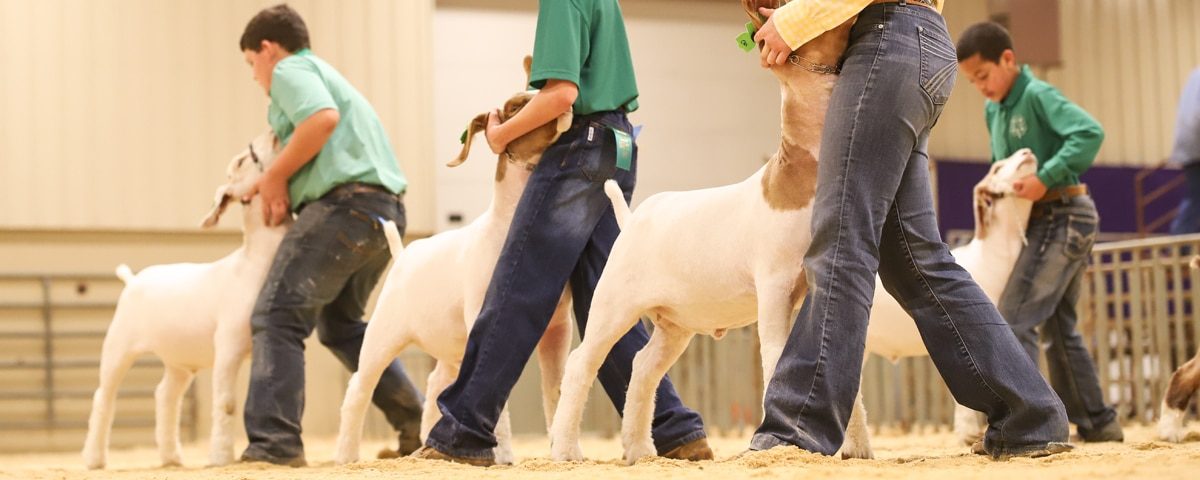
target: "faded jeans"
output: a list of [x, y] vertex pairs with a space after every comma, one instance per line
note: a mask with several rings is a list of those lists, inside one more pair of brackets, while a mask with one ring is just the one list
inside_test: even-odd
[[1092, 432], [1103, 427], [1116, 418], [1116, 411], [1105, 404], [1094, 364], [1076, 328], [1077, 318], [1075, 307], [1079, 297], [1082, 278], [1098, 231], [1098, 215], [1092, 199], [1086, 195], [1072, 198], [1035, 204], [1026, 233], [1027, 243], [1016, 263], [999, 303], [999, 310], [1009, 322], [1030, 359], [1036, 363], [1040, 359], [1039, 336], [1045, 346], [1050, 383], [1064, 404], [1070, 422], [1076, 424], [1082, 437], [1086, 440]]
[[751, 448], [759, 450], [787, 444], [830, 456], [841, 447], [859, 385], [869, 315], [877, 271], [885, 288], [914, 319], [936, 367], [958, 403], [986, 413], [989, 425], [984, 445], [993, 456], [1038, 450], [1050, 442], [1067, 441], [1068, 428], [1062, 404], [1021, 348], [1007, 323], [966, 271], [955, 262], [937, 229], [929, 181], [927, 147], [929, 135], [952, 89], [958, 63], [942, 17], [927, 7], [887, 3], [871, 5], [861, 12], [851, 34], [840, 77], [832, 93], [823, 132], [810, 247], [804, 258], [809, 291], [764, 397], [765, 420], [752, 439]]
[[[396, 196], [382, 192], [341, 193], [337, 190], [303, 207], [279, 248], [252, 315], [252, 359], [249, 389], [244, 415], [249, 444], [242, 458], [279, 463], [304, 456], [301, 434], [305, 378], [304, 341], [316, 328], [319, 340], [351, 371], [356, 371], [366, 323], [362, 322], [365, 304], [391, 258], [380, 220], [392, 220], [403, 233], [405, 225], [404, 207]], [[373, 402], [383, 411], [389, 423], [404, 436], [418, 437], [423, 400], [397, 359], [385, 370], [373, 396]]]

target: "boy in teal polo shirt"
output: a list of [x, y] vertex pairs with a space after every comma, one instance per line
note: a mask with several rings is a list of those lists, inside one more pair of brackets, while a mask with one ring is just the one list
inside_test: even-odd
[[1096, 120], [1052, 86], [1034, 77], [1027, 66], [1018, 66], [1008, 32], [998, 24], [987, 22], [968, 27], [956, 45], [960, 70], [986, 98], [986, 119], [990, 134], [993, 161], [1007, 157], [1022, 148], [1030, 148], [1038, 159], [1038, 171], [1013, 185], [1018, 196], [1036, 202], [1026, 231], [1027, 241], [997, 306], [1034, 362], [1039, 360], [1039, 334], [1045, 344], [1051, 384], [1065, 405], [1069, 420], [1076, 425], [1080, 438], [1085, 442], [1123, 441], [1123, 433], [1114, 409], [1105, 404], [1093, 363], [1075, 327], [1077, 322], [1075, 305], [1079, 297], [1081, 282], [1098, 229], [1098, 217], [1095, 206], [1078, 177], [1092, 164], [1105, 134]]
[[[573, 126], [546, 150], [527, 183], [496, 266], [481, 310], [472, 328], [458, 379], [439, 396], [438, 403], [443, 415], [416, 456], [484, 466], [496, 463], [494, 430], [506, 400], [546, 328], [568, 280], [579, 330], [584, 333], [594, 289], [619, 231], [611, 205], [602, 188], [605, 180], [616, 179], [628, 202], [636, 180], [636, 145], [622, 154], [615, 137], [632, 135], [632, 128], [625, 114], [637, 108], [638, 93], [622, 16], [617, 0], [540, 0], [530, 86], [541, 89], [519, 113], [501, 125], [493, 114], [485, 131], [491, 149], [500, 155], [509, 142], [573, 109]], [[699, 415], [684, 406], [666, 377], [657, 388], [652, 437], [661, 456], [695, 460], [712, 458]], [[648, 341], [649, 336], [640, 323], [615, 345], [597, 376], [618, 411], [622, 411], [634, 356]]]
[[[355, 372], [366, 324], [362, 321], [365, 304], [391, 257], [380, 222], [391, 219], [403, 232], [406, 217], [400, 197], [407, 185], [378, 117], [368, 102], [338, 72], [310, 51], [307, 29], [299, 14], [284, 4], [260, 11], [247, 25], [239, 45], [258, 82], [271, 99], [267, 119], [283, 147], [254, 189], [263, 197], [265, 222], [273, 225], [295, 220], [281, 242], [252, 315], [252, 362], [249, 392], [244, 411], [249, 444], [241, 460], [300, 466], [306, 464], [300, 435], [304, 396], [304, 341], [316, 327], [320, 341], [350, 370]], [[372, 398], [400, 434], [400, 455], [417, 449], [422, 399], [398, 362], [390, 364]]]

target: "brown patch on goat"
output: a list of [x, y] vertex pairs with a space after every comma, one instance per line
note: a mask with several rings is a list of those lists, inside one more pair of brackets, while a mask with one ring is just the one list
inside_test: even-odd
[[[496, 166], [495, 181], [503, 180], [509, 162], [520, 162], [530, 169], [535, 167], [540, 156], [561, 134], [561, 125], [565, 122], [561, 119], [549, 122], [515, 139], [509, 143]], [[478, 132], [485, 132], [490, 112], [477, 114], [468, 126], [462, 150], [457, 158], [447, 165], [452, 167], [462, 164], [468, 156], [474, 138]], [[499, 120], [502, 124], [515, 116], [533, 97], [533, 93], [521, 92], [510, 98], [499, 112]], [[567, 121], [571, 114], [566, 113]]]
[[1188, 407], [1191, 398], [1200, 385], [1200, 353], [1198, 355], [1179, 367], [1172, 375], [1169, 386], [1165, 395], [1164, 402], [1168, 407], [1183, 411]]
[[764, 198], [772, 209], [785, 211], [803, 209], [811, 203], [815, 195], [817, 179], [817, 159], [806, 149], [802, 149], [795, 155], [789, 156], [782, 146], [779, 152], [769, 162], [762, 176], [762, 189]]

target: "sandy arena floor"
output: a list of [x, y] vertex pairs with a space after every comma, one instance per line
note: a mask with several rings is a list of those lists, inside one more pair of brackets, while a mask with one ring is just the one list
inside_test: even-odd
[[[543, 437], [517, 438], [518, 465], [483, 469], [439, 462], [410, 459], [370, 461], [338, 468], [329, 461], [333, 441], [329, 439], [308, 444], [311, 468], [294, 469], [256, 464], [209, 468], [154, 468], [157, 456], [154, 449], [114, 450], [110, 455], [108, 471], [86, 472], [77, 453], [49, 454], [0, 455], [0, 478], [41, 479], [221, 479], [248, 480], [354, 478], [368, 479], [417, 478], [528, 479], [565, 478], [679, 479], [684, 478], [820, 478], [923, 479], [1090, 479], [1200, 479], [1200, 433], [1191, 433], [1187, 442], [1177, 445], [1153, 441], [1150, 427], [1128, 428], [1126, 444], [1079, 445], [1073, 452], [1039, 460], [1024, 459], [996, 462], [966, 452], [966, 448], [955, 446], [949, 433], [901, 436], [877, 436], [874, 441], [877, 459], [844, 461], [805, 453], [795, 449], [776, 449], [729, 460], [745, 448], [747, 438], [719, 438], [711, 441], [719, 461], [695, 463], [657, 459], [629, 467], [619, 465], [620, 447], [617, 439], [587, 439], [583, 446], [586, 455], [603, 460], [578, 463], [558, 463], [547, 460], [547, 440]], [[203, 444], [186, 446], [183, 460], [190, 465], [200, 465], [206, 456]], [[364, 442], [363, 455], [382, 446], [377, 443]]]

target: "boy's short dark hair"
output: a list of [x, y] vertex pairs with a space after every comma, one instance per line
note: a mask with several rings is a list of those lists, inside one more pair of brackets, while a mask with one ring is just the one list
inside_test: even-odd
[[956, 46], [958, 62], [960, 62], [979, 54], [983, 60], [998, 63], [1003, 52], [1013, 48], [1011, 37], [1006, 29], [999, 24], [992, 22], [981, 22], [968, 27], [961, 36]]
[[294, 52], [311, 47], [307, 28], [305, 23], [299, 14], [287, 4], [280, 4], [262, 10], [251, 19], [246, 26], [239, 43], [240, 49], [244, 51], [249, 50], [256, 52], [261, 51], [261, 42], [265, 40], [277, 43], [289, 52]]

